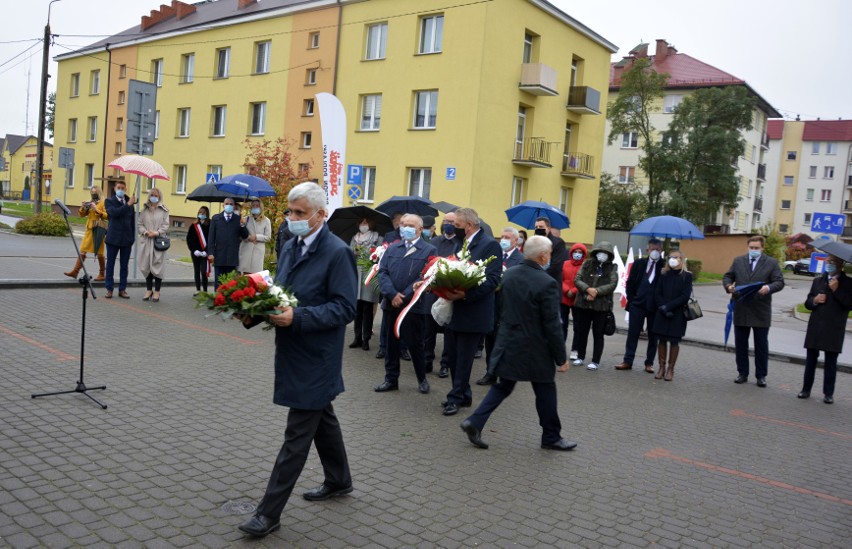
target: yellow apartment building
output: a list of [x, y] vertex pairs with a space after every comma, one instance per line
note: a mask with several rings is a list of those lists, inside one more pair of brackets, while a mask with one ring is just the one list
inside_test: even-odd
[[[0, 170], [0, 197], [30, 200], [35, 200], [37, 193], [37, 188], [35, 184], [36, 172], [37, 146], [38, 140], [36, 136], [29, 135], [25, 136], [12, 134], [7, 134], [4, 138], [0, 138], [0, 156], [4, 160], [3, 164], [5, 169]], [[52, 194], [58, 189], [53, 187], [52, 177], [53, 157], [53, 146], [45, 141], [43, 166], [42, 187], [42, 199], [46, 202], [52, 200]]]
[[[312, 164], [311, 177], [320, 178], [323, 146], [314, 94], [331, 91], [341, 100], [347, 112], [347, 164], [364, 165], [366, 186], [361, 203], [376, 204], [394, 194], [413, 194], [475, 208], [496, 231], [507, 223], [504, 210], [527, 199], [544, 200], [566, 211], [572, 226], [561, 234], [566, 240], [590, 242], [594, 235], [610, 56], [617, 47], [544, 0], [497, 0], [469, 3], [385, 0], [263, 0], [227, 0], [191, 5], [175, 0], [143, 17], [139, 25], [78, 51], [59, 55], [56, 144], [75, 148], [76, 159], [68, 199], [73, 206], [86, 198], [85, 183], [109, 184], [122, 174], [104, 166], [126, 151], [128, 83], [132, 78], [157, 84], [155, 159], [169, 171], [171, 182], [159, 182], [177, 225], [194, 216], [198, 204], [184, 201], [186, 194], [205, 182], [207, 173], [241, 173], [246, 151], [244, 139], [290, 139], [303, 170]], [[97, 77], [104, 90], [92, 90]]]

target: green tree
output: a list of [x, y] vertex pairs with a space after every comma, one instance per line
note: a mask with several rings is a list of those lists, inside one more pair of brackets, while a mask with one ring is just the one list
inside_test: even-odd
[[634, 184], [620, 184], [612, 174], [603, 171], [601, 176], [597, 220], [597, 228], [628, 230], [647, 217], [647, 209], [648, 203], [647, 196]]
[[745, 142], [741, 132], [751, 128], [754, 99], [744, 87], [733, 86], [724, 88], [703, 88], [686, 97], [677, 108], [668, 130], [658, 144], [654, 170], [658, 181], [666, 196], [665, 213], [689, 219], [698, 224], [703, 224], [721, 208], [732, 211], [739, 202], [739, 180], [735, 161], [743, 153]]
[[765, 244], [764, 251], [768, 256], [773, 257], [783, 266], [786, 256], [787, 242], [785, 237], [779, 233], [772, 222], [769, 222], [760, 228], [759, 233], [765, 237]]
[[46, 124], [45, 128], [49, 134], [49, 139], [53, 141], [54, 133], [55, 118], [56, 100], [56, 92], [51, 92], [48, 97], [47, 103], [46, 114]]
[[651, 58], [636, 59], [631, 68], [623, 73], [617, 98], [608, 105], [608, 118], [612, 127], [607, 140], [610, 145], [624, 133], [633, 132], [638, 133], [640, 140], [639, 148], [642, 152], [639, 165], [647, 178], [647, 212], [650, 216], [662, 213], [662, 203], [664, 190], [660, 184], [657, 175], [659, 148], [656, 144], [656, 131], [650, 119], [652, 113], [659, 111], [659, 99], [663, 97], [663, 90], [668, 81], [669, 74], [654, 72]]

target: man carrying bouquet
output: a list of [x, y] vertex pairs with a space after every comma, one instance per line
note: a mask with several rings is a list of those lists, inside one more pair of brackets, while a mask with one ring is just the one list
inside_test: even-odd
[[448, 349], [449, 365], [452, 381], [452, 388], [443, 404], [443, 414], [447, 416], [457, 414], [460, 406], [470, 406], [472, 402], [470, 379], [472, 367], [479, 340], [494, 328], [494, 293], [500, 281], [502, 272], [502, 261], [498, 260], [502, 255], [501, 247], [495, 240], [484, 233], [480, 227], [480, 219], [476, 211], [470, 208], [461, 208], [456, 210], [454, 224], [456, 235], [467, 244], [471, 262], [493, 258], [485, 267], [485, 280], [480, 284], [467, 290], [450, 290], [446, 292], [446, 298], [453, 302], [453, 314], [445, 332], [445, 344]]
[[[353, 489], [349, 466], [339, 423], [331, 403], [344, 389], [342, 374], [342, 358], [346, 326], [354, 319], [358, 278], [354, 255], [349, 247], [329, 231], [325, 224], [325, 191], [315, 183], [305, 182], [294, 187], [287, 196], [291, 212], [286, 221], [295, 237], [287, 241], [281, 251], [275, 283], [292, 291], [298, 297], [298, 306], [285, 308], [278, 314], [269, 316], [268, 320], [276, 326], [274, 403], [289, 408], [283, 445], [275, 462], [265, 493], [253, 517], [239, 526], [240, 530], [256, 537], [262, 537], [280, 528], [280, 516], [304, 466], [312, 444], [316, 447], [325, 477], [322, 485], [303, 494], [308, 501], [320, 501], [350, 493]], [[243, 322], [248, 328], [262, 320], [248, 318]]]
[[[394, 327], [402, 310], [411, 300], [414, 293], [413, 284], [420, 279], [420, 274], [430, 257], [437, 254], [436, 248], [421, 238], [423, 223], [421, 216], [407, 213], [401, 220], [399, 230], [402, 239], [390, 245], [381, 259], [378, 273], [380, 290], [382, 295], [382, 310], [388, 321], [382, 323], [386, 330], [387, 351], [385, 358], [385, 381], [375, 388], [376, 393], [398, 390], [398, 380], [400, 373], [400, 340], [394, 335]], [[417, 378], [419, 391], [425, 395], [430, 389], [426, 376], [424, 352], [424, 339], [427, 310], [425, 301], [419, 300], [407, 313], [399, 329], [400, 334], [409, 351]]]

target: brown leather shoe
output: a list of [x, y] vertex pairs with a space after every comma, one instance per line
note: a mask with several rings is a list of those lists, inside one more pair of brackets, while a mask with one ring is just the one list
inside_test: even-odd
[[645, 372], [653, 374], [655, 372], [653, 364], [646, 364], [644, 368]]
[[616, 371], [617, 370], [632, 370], [632, 365], [625, 362], [623, 362], [615, 366]]
[[105, 297], [105, 298], [110, 299], [113, 297], [113, 292], [114, 291], [110, 290], [106, 292]]
[[118, 294], [120, 298], [128, 299], [130, 298], [129, 294], [125, 291], [119, 291], [119, 294]]

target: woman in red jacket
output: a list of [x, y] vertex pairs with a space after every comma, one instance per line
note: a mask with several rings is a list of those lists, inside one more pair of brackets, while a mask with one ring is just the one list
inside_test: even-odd
[[[562, 326], [563, 339], [567, 340], [567, 336], [569, 320], [577, 291], [575, 284], [575, 277], [587, 256], [587, 249], [583, 243], [576, 243], [570, 248], [569, 259], [563, 263], [562, 284], [562, 293], [560, 309]], [[577, 355], [573, 340], [572, 342], [570, 360], [576, 359]]]

